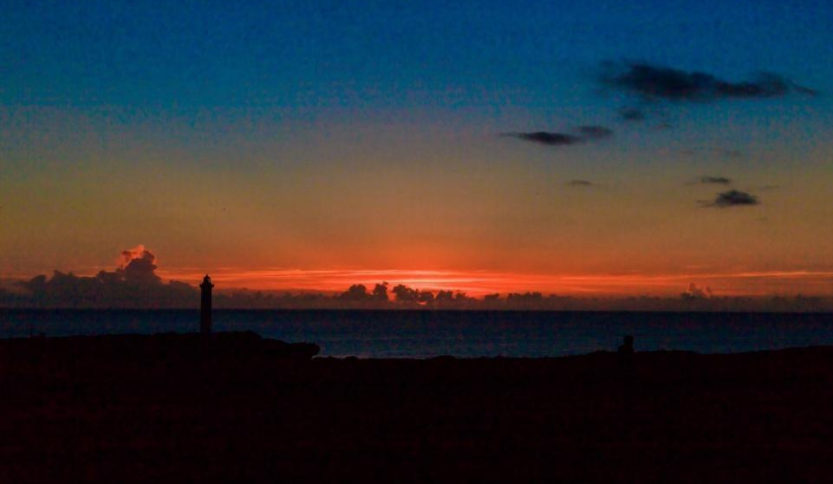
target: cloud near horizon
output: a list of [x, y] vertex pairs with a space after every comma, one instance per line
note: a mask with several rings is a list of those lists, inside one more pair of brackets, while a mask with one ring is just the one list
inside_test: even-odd
[[125, 282], [140, 284], [161, 284], [161, 278], [155, 274], [157, 268], [156, 261], [156, 256], [140, 244], [135, 248], [122, 251], [123, 265], [113, 273], [118, 277], [123, 278]]
[[721, 176], [703, 176], [698, 180], [702, 184], [713, 184], [728, 185], [732, 183], [732, 180], [729, 178]]
[[112, 271], [103, 270], [94, 276], [80, 276], [55, 270], [51, 277], [39, 275], [18, 284], [27, 303], [36, 307], [100, 307], [135, 308], [195, 307], [197, 299], [197, 288], [183, 282], [173, 281], [165, 284], [156, 273], [157, 268], [155, 255], [140, 244], [132, 249], [121, 251], [122, 265]]
[[746, 192], [735, 190], [729, 190], [729, 191], [718, 193], [714, 201], [706, 203], [705, 206], [709, 207], [724, 208], [744, 206], [751, 206], [760, 205], [761, 203], [758, 197]]
[[685, 300], [702, 300], [711, 298], [713, 295], [711, 288], [707, 286], [704, 288], [702, 288], [695, 283], [690, 283], [688, 290], [681, 293], [681, 297]]
[[[217, 268], [210, 272], [215, 283], [215, 307], [220, 308], [334, 308], [358, 307], [374, 301], [385, 303], [388, 286], [404, 296], [396, 302], [416, 300], [419, 304], [433, 300], [444, 305], [460, 303], [466, 308], [538, 307], [552, 309], [618, 309], [687, 309], [674, 304], [709, 294], [709, 286], [717, 288], [722, 296], [714, 299], [720, 308], [785, 309], [779, 305], [771, 306], [768, 298], [752, 303], [745, 299], [732, 300], [732, 295], [772, 296], [777, 288], [790, 288], [795, 281], [802, 281], [802, 294], [811, 287], [810, 294], [826, 295], [830, 305], [829, 289], [833, 272], [784, 271], [764, 272], [657, 274], [545, 275], [474, 271], [328, 270], [264, 270], [259, 272], [263, 281], [275, 281], [271, 287], [261, 285], [258, 290], [247, 290], [257, 277], [250, 271], [239, 273]], [[191, 282], [148, 283], [128, 282], [123, 273], [118, 270], [102, 271], [94, 276], [81, 276], [55, 271], [51, 278], [43, 274], [0, 290], [0, 307], [47, 308], [196, 308], [199, 304], [199, 291], [193, 283], [202, 278], [203, 272], [181, 273], [173, 277]], [[792, 309], [808, 309], [806, 298], [796, 295], [799, 304]], [[491, 303], [501, 303], [496, 306], [482, 305], [487, 294], [492, 294]], [[679, 291], [688, 286], [687, 297]], [[695, 289], [702, 286], [703, 293]]]

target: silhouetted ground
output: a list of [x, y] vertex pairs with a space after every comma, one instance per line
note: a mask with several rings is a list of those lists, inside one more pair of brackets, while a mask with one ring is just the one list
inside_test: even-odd
[[221, 335], [206, 343], [195, 336], [67, 338], [0, 341], [0, 483], [53, 482], [455, 482], [827, 482], [833, 473], [833, 347], [728, 355], [703, 355], [673, 352], [637, 353], [627, 360], [612, 352], [553, 359], [396, 360], [306, 359], [316, 348], [287, 346], [245, 335]]

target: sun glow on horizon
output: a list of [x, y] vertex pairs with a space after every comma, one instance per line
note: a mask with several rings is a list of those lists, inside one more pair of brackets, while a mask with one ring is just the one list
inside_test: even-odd
[[[213, 280], [224, 289], [241, 289], [296, 292], [341, 292], [353, 284], [362, 284], [371, 289], [375, 284], [386, 282], [391, 286], [400, 284], [417, 289], [431, 291], [447, 290], [464, 292], [477, 298], [492, 293], [536, 292], [569, 296], [602, 297], [643, 296], [677, 296], [693, 283], [713, 290], [716, 295], [732, 296], [797, 295], [829, 295], [833, 286], [833, 271], [774, 271], [762, 272], [744, 271], [732, 273], [633, 274], [566, 274], [556, 275], [511, 273], [491, 271], [334, 269], [328, 270], [311, 270], [276, 268], [252, 270], [227, 267], [210, 270]], [[183, 269], [158, 271], [163, 278], [197, 283], [206, 270]]]

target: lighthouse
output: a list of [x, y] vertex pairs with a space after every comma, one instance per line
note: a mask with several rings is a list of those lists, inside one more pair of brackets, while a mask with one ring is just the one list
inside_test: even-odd
[[200, 287], [201, 289], [201, 302], [200, 325], [200, 333], [203, 335], [210, 335], [212, 331], [212, 289], [214, 286], [211, 281], [210, 277], [206, 274]]

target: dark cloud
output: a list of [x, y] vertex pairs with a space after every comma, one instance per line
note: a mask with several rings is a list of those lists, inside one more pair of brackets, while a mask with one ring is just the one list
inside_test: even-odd
[[576, 134], [571, 134], [556, 132], [547, 132], [543, 131], [531, 132], [503, 133], [502, 136], [511, 137], [531, 142], [552, 146], [566, 146], [584, 143], [588, 141], [608, 138], [613, 136], [613, 131], [607, 127], [595, 125], [586, 125], [575, 128]]
[[746, 192], [735, 190], [731, 190], [718, 194], [714, 201], [704, 204], [707, 206], [721, 208], [725, 208], [741, 206], [752, 206], [760, 204], [760, 200], [755, 196]]
[[93, 277], [80, 276], [55, 270], [52, 276], [40, 275], [19, 284], [22, 293], [19, 297], [18, 305], [37, 307], [90, 307], [103, 308], [146, 307], [150, 308], [167, 307], [194, 307], [198, 302], [198, 292], [195, 287], [181, 282], [173, 281], [165, 284], [156, 273], [156, 257], [142, 246], [122, 252], [123, 265], [113, 271], [101, 271]]
[[567, 186], [572, 187], [591, 187], [596, 185], [592, 182], [587, 180], [575, 179], [566, 183]]
[[646, 114], [643, 110], [636, 108], [621, 108], [619, 111], [619, 115], [622, 120], [630, 122], [635, 122], [642, 121], [646, 118]]
[[375, 286], [371, 293], [364, 284], [355, 284], [350, 286], [347, 291], [341, 293], [336, 297], [343, 302], [348, 303], [347, 306], [352, 307], [375, 307], [381, 304], [383, 305], [389, 301], [388, 294], [388, 288], [389, 284], [384, 282]]
[[588, 139], [599, 139], [608, 138], [613, 136], [613, 131], [607, 127], [594, 125], [587, 125], [578, 127], [578, 132], [584, 137]]
[[781, 97], [793, 92], [808, 95], [818, 95], [817, 91], [801, 86], [780, 76], [769, 73], [762, 73], [749, 80], [736, 83], [720, 79], [710, 74], [694, 71], [686, 71], [643, 63], [627, 63], [621, 64], [607, 63], [601, 78], [605, 84], [636, 94], [645, 99], [652, 100], [685, 101], [710, 101], [724, 99], [759, 99]]
[[578, 136], [568, 134], [553, 132], [546, 132], [541, 131], [537, 132], [505, 133], [504, 136], [512, 137], [526, 141], [552, 146], [562, 146], [579, 144], [584, 142], [584, 139]]
[[[372, 290], [360, 284], [353, 285], [343, 293], [328, 294], [311, 292], [286, 293], [239, 290], [232, 292], [215, 292], [214, 303], [217, 308], [286, 309], [395, 309], [462, 309], [485, 310], [505, 309], [522, 310], [534, 309], [563, 311], [594, 310], [689, 311], [693, 309], [715, 311], [765, 311], [770, 312], [833, 311], [833, 298], [782, 297], [770, 298], [715, 296], [709, 287], [692, 284], [678, 297], [578, 298], [538, 292], [492, 294], [479, 298], [470, 297], [464, 292], [447, 290], [435, 292], [398, 285], [392, 289], [394, 298], [388, 298], [387, 283], [380, 283]], [[100, 277], [81, 277], [56, 271], [52, 278], [42, 275], [8, 288], [0, 287], [0, 307], [17, 307], [138, 308], [179, 308], [196, 307], [199, 303], [199, 289], [187, 284], [173, 281], [167, 284], [140, 287], [125, 285], [124, 281], [106, 281]], [[115, 272], [104, 272], [109, 277], [114, 277]]]
[[726, 177], [718, 176], [702, 176], [699, 181], [703, 184], [717, 184], [728, 185], [732, 183], [732, 180]]
[[135, 248], [123, 251], [122, 254], [124, 265], [120, 268], [116, 270], [116, 274], [124, 279], [126, 282], [138, 284], [161, 284], [161, 279], [154, 273], [157, 268], [155, 255], [150, 252], [141, 245]]

